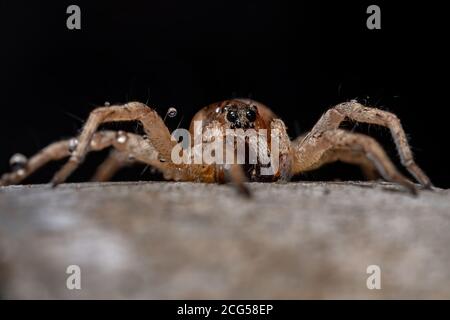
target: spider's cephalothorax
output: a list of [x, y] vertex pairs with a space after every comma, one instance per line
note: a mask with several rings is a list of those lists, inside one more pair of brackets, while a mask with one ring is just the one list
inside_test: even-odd
[[[191, 135], [195, 135], [194, 125], [200, 121], [203, 135], [209, 137], [205, 131], [210, 130], [218, 135], [225, 136], [230, 131], [236, 135], [237, 137], [241, 135], [245, 141], [245, 149], [241, 150], [244, 154], [242, 157], [244, 163], [238, 163], [241, 168], [235, 171], [242, 172], [246, 179], [253, 181], [275, 181], [282, 177], [286, 179], [289, 174], [282, 168], [286, 168], [286, 161], [288, 150], [284, 150], [285, 155], [275, 154], [270, 154], [272, 143], [271, 135], [272, 133], [272, 126], [276, 128], [281, 127], [281, 134], [276, 136], [284, 141], [284, 147], [289, 147], [289, 139], [287, 135], [283, 124], [281, 120], [273, 121], [276, 117], [274, 113], [264, 105], [251, 99], [233, 99], [212, 104], [202, 109], [193, 117], [190, 128]], [[216, 178], [218, 182], [222, 182], [226, 181], [226, 166], [216, 165]], [[224, 150], [229, 152], [238, 153], [240, 150], [237, 146], [238, 142], [235, 140], [231, 147], [232, 150]], [[252, 151], [260, 154], [256, 154], [254, 162], [250, 160]], [[262, 152], [266, 155], [266, 161], [261, 160]], [[255, 138], [257, 137], [261, 139], [251, 139], [252, 133]], [[236, 162], [224, 164], [230, 166]], [[273, 165], [273, 170], [267, 170], [272, 167]], [[282, 166], [279, 165], [282, 160]], [[278, 147], [277, 152], [280, 151]]]
[[[413, 177], [424, 187], [431, 187], [431, 181], [414, 161], [407, 139], [399, 120], [394, 114], [381, 110], [364, 106], [356, 101], [344, 102], [328, 110], [319, 120], [312, 130], [292, 141], [288, 137], [284, 123], [269, 108], [258, 102], [250, 99], [233, 99], [212, 104], [202, 109], [193, 117], [189, 132], [195, 136], [188, 143], [193, 150], [207, 151], [215, 156], [223, 151], [210, 150], [215, 141], [231, 129], [234, 136], [244, 135], [246, 150], [254, 149], [258, 152], [254, 162], [247, 155], [242, 162], [199, 162], [197, 158], [199, 152], [186, 153], [182, 152], [184, 161], [174, 161], [174, 151], [179, 144], [171, 135], [160, 116], [151, 108], [139, 102], [100, 107], [92, 111], [81, 133], [78, 137], [51, 144], [29, 159], [15, 155], [14, 159], [22, 159], [20, 167], [15, 164], [13, 172], [4, 174], [0, 181], [0, 185], [17, 184], [49, 161], [70, 157], [69, 161], [56, 173], [52, 181], [54, 186], [62, 182], [77, 168], [88, 152], [113, 147], [110, 155], [98, 169], [93, 180], [102, 181], [110, 179], [120, 168], [133, 162], [144, 163], [162, 171], [166, 179], [181, 181], [220, 182], [230, 181], [236, 184], [244, 193], [248, 194], [248, 190], [244, 183], [247, 179], [259, 181], [288, 180], [291, 176], [315, 169], [324, 164], [336, 161], [348, 162], [360, 166], [368, 178], [375, 178], [380, 176], [389, 181], [400, 183], [412, 192], [416, 192], [416, 185], [398, 171], [379, 144], [372, 137], [347, 131], [340, 128], [340, 124], [345, 120], [349, 120], [384, 126], [390, 129], [397, 147], [402, 163]], [[101, 123], [117, 121], [140, 121], [145, 131], [146, 136], [120, 131], [96, 131]], [[224, 153], [239, 154], [236, 142], [222, 144]], [[200, 124], [201, 147], [195, 138], [196, 125]], [[248, 136], [254, 130], [258, 138], [257, 143]], [[274, 170], [265, 170], [269, 167]]]

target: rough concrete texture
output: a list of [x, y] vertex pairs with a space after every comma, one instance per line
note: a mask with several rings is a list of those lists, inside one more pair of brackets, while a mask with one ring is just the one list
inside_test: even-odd
[[[430, 298], [450, 298], [450, 190], [422, 191], [418, 197], [414, 197], [387, 183], [327, 183], [249, 184], [254, 196], [250, 201], [238, 195], [231, 186], [165, 182], [96, 183], [66, 184], [52, 190], [48, 185], [16, 186], [0, 188], [0, 295], [4, 298], [151, 298]], [[66, 285], [66, 267], [75, 264], [81, 267], [81, 290], [67, 290]], [[369, 290], [366, 285], [368, 265], [378, 265], [381, 269], [381, 290]]]

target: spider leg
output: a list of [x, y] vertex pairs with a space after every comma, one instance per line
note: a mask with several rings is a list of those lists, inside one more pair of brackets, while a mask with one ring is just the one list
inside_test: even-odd
[[[88, 146], [88, 151], [99, 151], [112, 146], [122, 154], [131, 155], [140, 161], [164, 169], [163, 165], [158, 159], [158, 154], [151, 144], [141, 136], [130, 133], [111, 131], [99, 131], [94, 134]], [[49, 162], [63, 159], [71, 155], [71, 146], [73, 139], [68, 139], [52, 143], [30, 158], [23, 169], [4, 174], [0, 180], [0, 185], [10, 185], [19, 183]]]
[[[144, 137], [127, 132], [119, 131], [116, 135], [116, 141], [113, 142], [114, 150], [113, 148], [107, 158], [100, 164], [91, 180], [92, 181], [101, 182], [108, 181], [122, 168], [137, 162], [144, 163], [160, 170], [167, 175], [169, 175], [174, 171], [179, 171], [180, 166], [176, 166], [170, 162], [161, 162], [157, 151], [149, 141], [147, 137]], [[98, 132], [94, 134], [94, 137], [99, 133]]]
[[152, 145], [158, 153], [161, 161], [169, 161], [174, 143], [171, 139], [170, 132], [159, 115], [154, 110], [139, 102], [132, 102], [122, 105], [116, 105], [104, 107], [100, 107], [91, 112], [87, 121], [79, 137], [78, 145], [71, 155], [68, 162], [53, 176], [52, 183], [55, 186], [63, 181], [80, 165], [89, 149], [89, 144], [93, 136], [100, 124], [107, 122], [128, 121], [139, 121], [141, 122], [149, 140]]
[[329, 130], [337, 129], [342, 122], [346, 119], [366, 123], [380, 125], [389, 128], [397, 148], [402, 164], [417, 181], [427, 188], [432, 187], [432, 183], [427, 176], [415, 162], [407, 138], [400, 121], [395, 114], [374, 108], [367, 107], [355, 101], [350, 101], [338, 105], [328, 110], [320, 119], [311, 131], [310, 135], [316, 135]]
[[100, 182], [108, 181], [122, 168], [134, 162], [135, 161], [130, 160], [130, 156], [125, 152], [121, 152], [113, 149], [105, 160], [100, 165], [97, 169], [94, 175], [91, 179], [91, 181]]
[[[361, 170], [365, 177], [369, 180], [376, 180], [381, 177], [377, 170], [372, 161], [369, 160], [363, 152], [350, 149], [334, 149], [324, 154], [323, 159], [323, 164], [339, 161], [359, 166]], [[295, 146], [301, 143], [301, 141], [305, 138], [307, 134], [303, 134], [292, 141], [292, 145]]]
[[339, 161], [359, 166], [361, 170], [365, 177], [369, 180], [377, 180], [380, 176], [373, 162], [366, 156], [364, 152], [354, 150], [350, 149], [333, 149], [324, 154], [322, 159], [323, 163], [321, 164], [325, 164], [334, 162]]
[[18, 170], [3, 174], [0, 180], [0, 186], [10, 185], [19, 183], [50, 161], [56, 161], [64, 158], [69, 156], [70, 154], [69, 148], [70, 140], [64, 140], [62, 141], [54, 142], [43, 149], [36, 154], [28, 160], [26, 164], [24, 169]]
[[241, 165], [235, 164], [231, 164], [233, 165], [228, 166], [225, 168], [223, 168], [225, 179], [233, 184], [236, 188], [239, 193], [245, 197], [249, 198], [253, 196], [250, 190], [244, 183], [248, 181], [243, 169]]
[[330, 161], [330, 152], [344, 149], [364, 153], [366, 157], [370, 160], [384, 179], [388, 181], [399, 183], [415, 194], [416, 189], [414, 184], [397, 170], [380, 145], [372, 138], [366, 135], [353, 133], [339, 129], [325, 131], [316, 135], [308, 135], [299, 143], [293, 146], [293, 160], [292, 173], [294, 174], [315, 169]]

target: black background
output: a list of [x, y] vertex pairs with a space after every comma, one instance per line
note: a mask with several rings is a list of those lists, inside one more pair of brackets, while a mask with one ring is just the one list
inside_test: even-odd
[[[308, 130], [329, 107], [343, 101], [353, 99], [394, 112], [401, 118], [418, 161], [437, 186], [450, 187], [450, 170], [447, 165], [448, 133], [448, 48], [447, 18], [442, 3], [437, 1], [419, 4], [409, 1], [306, 1], [285, 2], [275, 1], [184, 1], [162, 0], [140, 1], [25, 1], [2, 0], [0, 4], [0, 172], [7, 170], [9, 158], [15, 151], [30, 155], [51, 142], [75, 135], [91, 110], [104, 102], [119, 103], [132, 100], [147, 101], [163, 115], [172, 105], [178, 109], [178, 116], [166, 122], [174, 130], [179, 122], [185, 128], [196, 110], [212, 102], [232, 97], [251, 97], [268, 105], [286, 122], [292, 137]], [[335, 164], [305, 175], [301, 179], [361, 179], [359, 170], [347, 165]], [[349, 124], [348, 129], [370, 134], [381, 142], [398, 165], [397, 155], [388, 131], [374, 126]], [[69, 181], [86, 180], [104, 156], [104, 152], [86, 158], [87, 162]], [[66, 25], [66, 9], [71, 3], [81, 6], [81, 30], [67, 30]], [[367, 30], [366, 25], [366, 7], [374, 3], [381, 7], [381, 30]], [[124, 171], [115, 179], [149, 179], [148, 171], [143, 174], [141, 167]], [[61, 163], [56, 163], [35, 175], [27, 182], [46, 182]], [[121, 124], [113, 124], [113, 128], [123, 128]]]

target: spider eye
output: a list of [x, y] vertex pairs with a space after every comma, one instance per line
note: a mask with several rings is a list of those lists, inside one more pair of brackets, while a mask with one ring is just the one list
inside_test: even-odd
[[236, 111], [232, 110], [227, 113], [227, 120], [232, 123], [236, 122], [236, 121], [238, 117]]
[[256, 112], [253, 110], [249, 109], [248, 111], [247, 109], [246, 116], [249, 122], [254, 122], [256, 119]]

